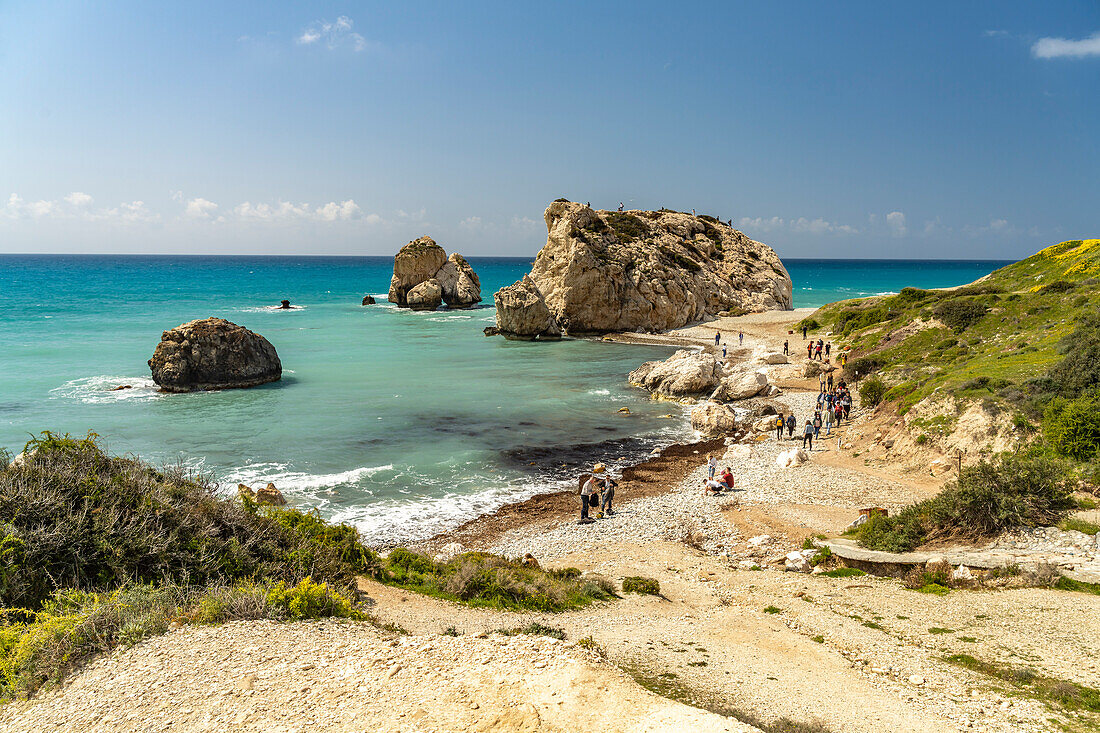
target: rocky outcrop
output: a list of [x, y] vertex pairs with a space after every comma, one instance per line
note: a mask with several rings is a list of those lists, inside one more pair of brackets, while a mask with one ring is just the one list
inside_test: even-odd
[[[538, 254], [529, 278], [560, 330], [568, 334], [589, 334], [613, 331], [658, 331], [679, 327], [720, 312], [742, 313], [792, 308], [790, 276], [773, 250], [711, 217], [664, 211], [599, 212], [577, 202], [555, 201], [545, 211], [548, 241]], [[498, 305], [498, 325], [504, 333], [512, 317]]]
[[742, 432], [746, 429], [746, 422], [731, 406], [710, 402], [696, 405], [691, 411], [690, 418], [692, 429], [707, 437], [726, 435]]
[[712, 354], [704, 352], [685, 350], [679, 350], [666, 360], [646, 362], [630, 373], [628, 380], [630, 384], [644, 388], [655, 394], [676, 398], [696, 397], [711, 393], [721, 381], [723, 374], [723, 369], [717, 358]]
[[[424, 309], [433, 309], [444, 303], [451, 308], [467, 308], [481, 301], [480, 280], [465, 258], [455, 252], [448, 258], [445, 251], [429, 237], [425, 236], [413, 241], [402, 247], [395, 257], [393, 274], [388, 297], [389, 301], [401, 307]], [[424, 288], [425, 283], [433, 283]]]
[[368, 294], [363, 297], [362, 302], [362, 306], [370, 305], [374, 305], [376, 302], [375, 298], [371, 295]]
[[[521, 280], [496, 292], [494, 298], [497, 311], [497, 333], [514, 340], [550, 340], [560, 338], [561, 332], [556, 321], [552, 316], [541, 294], [530, 277], [525, 275]], [[492, 335], [487, 328], [486, 335]]]
[[769, 387], [768, 376], [762, 372], [753, 371], [751, 372], [737, 372], [724, 377], [709, 398], [721, 402], [748, 399], [767, 392]]
[[152, 358], [148, 362], [154, 382], [164, 391], [177, 392], [251, 387], [279, 380], [281, 376], [281, 363], [275, 349], [267, 339], [243, 327], [220, 318], [207, 318], [186, 323], [164, 332]]
[[434, 310], [442, 304], [443, 300], [442, 295], [443, 291], [440, 282], [433, 277], [417, 285], [408, 291], [406, 298], [406, 306], [414, 310]]
[[481, 301], [480, 280], [466, 259], [457, 253], [452, 253], [445, 264], [435, 273], [435, 279], [440, 283], [442, 290], [442, 298], [449, 308], [463, 308], [472, 306]]

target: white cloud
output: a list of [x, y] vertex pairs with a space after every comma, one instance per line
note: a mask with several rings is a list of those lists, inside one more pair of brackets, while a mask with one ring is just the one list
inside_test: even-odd
[[190, 218], [197, 219], [209, 219], [214, 215], [218, 208], [218, 204], [203, 198], [195, 198], [187, 201], [185, 208], [185, 215]]
[[1001, 29], [991, 29], [983, 31], [983, 36], [988, 38], [995, 37], [1005, 37], [1011, 35], [1008, 31]]
[[322, 40], [326, 47], [331, 50], [344, 46], [350, 46], [355, 52], [360, 52], [368, 48], [368, 42], [362, 35], [352, 30], [354, 22], [346, 16], [340, 16], [333, 23], [322, 20], [316, 21], [308, 27], [297, 37], [296, 42], [300, 45], [312, 45]]
[[481, 217], [477, 216], [470, 216], [459, 222], [459, 227], [469, 229], [478, 228], [482, 223]]
[[820, 217], [813, 219], [802, 217], [795, 219], [785, 219], [776, 215], [769, 218], [759, 217], [743, 217], [738, 220], [738, 226], [742, 229], [750, 230], [756, 232], [770, 232], [784, 230], [788, 230], [795, 233], [822, 235], [826, 234], [843, 235], [859, 233], [859, 229], [851, 225], [832, 222]]
[[906, 217], [901, 211], [894, 211], [886, 214], [885, 219], [887, 225], [894, 236], [904, 236], [907, 232]]
[[[282, 201], [275, 205], [260, 203], [254, 204], [247, 201], [234, 207], [233, 212], [238, 218], [248, 221], [279, 222], [303, 221], [326, 222], [347, 221], [362, 218], [362, 210], [354, 200], [349, 199], [342, 202], [330, 202], [314, 207], [307, 203], [295, 204], [291, 202]], [[381, 217], [373, 214], [365, 218], [367, 222], [372, 224], [381, 222]]]
[[1100, 30], [1087, 38], [1076, 40], [1063, 38], [1047, 37], [1041, 38], [1033, 44], [1031, 49], [1033, 57], [1042, 59], [1065, 58], [1082, 58], [1100, 56]]
[[73, 192], [63, 198], [66, 202], [75, 207], [84, 207], [93, 203], [93, 197], [83, 192]]
[[133, 202], [123, 203], [114, 208], [99, 210], [90, 214], [86, 218], [91, 221], [100, 221], [126, 224], [147, 223], [154, 223], [161, 219], [160, 214], [150, 210], [143, 201], [138, 200]]

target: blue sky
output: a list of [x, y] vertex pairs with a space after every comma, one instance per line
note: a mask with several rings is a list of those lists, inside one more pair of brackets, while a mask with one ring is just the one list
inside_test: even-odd
[[414, 237], [429, 233], [448, 249], [474, 255], [533, 255], [546, 239], [541, 212], [561, 195], [602, 207], [694, 209], [720, 216], [787, 257], [1017, 258], [1059, 240], [1100, 235], [1100, 3], [1088, 2], [762, 3], [575, 2], [229, 3], [109, 3], [0, 0], [0, 252], [57, 252], [389, 254]]

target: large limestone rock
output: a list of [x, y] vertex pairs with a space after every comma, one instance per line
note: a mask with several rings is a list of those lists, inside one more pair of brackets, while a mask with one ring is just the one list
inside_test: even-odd
[[727, 405], [708, 402], [693, 407], [690, 416], [692, 428], [704, 436], [709, 437], [727, 435], [744, 430], [745, 424], [742, 418], [738, 416], [735, 410]]
[[434, 277], [440, 284], [442, 289], [442, 298], [449, 308], [464, 308], [472, 306], [481, 301], [480, 280], [465, 258], [457, 253], [452, 253], [445, 264], [437, 271]]
[[723, 378], [709, 398], [721, 402], [748, 399], [767, 392], [769, 387], [768, 376], [763, 372], [752, 371], [735, 373]]
[[497, 330], [508, 339], [519, 340], [547, 340], [560, 338], [561, 332], [556, 321], [552, 317], [543, 297], [534, 283], [527, 275], [521, 280], [496, 292], [494, 298], [497, 311]]
[[[443, 303], [452, 308], [464, 308], [472, 306], [481, 301], [480, 280], [465, 258], [455, 252], [448, 258], [444, 249], [428, 236], [413, 241], [402, 247], [395, 257], [388, 299], [399, 306], [433, 310]], [[435, 282], [426, 288], [420, 287], [429, 281]], [[440, 291], [437, 299], [434, 294], [437, 286]]]
[[672, 398], [694, 397], [709, 393], [718, 385], [723, 375], [723, 369], [717, 358], [711, 353], [687, 350], [680, 350], [664, 361], [653, 361], [645, 363], [630, 373], [628, 381], [633, 385], [642, 387], [654, 393]]
[[[792, 308], [792, 281], [774, 250], [711, 218], [666, 211], [600, 212], [578, 203], [557, 200], [545, 210], [548, 241], [539, 253], [529, 275], [557, 323], [567, 334], [588, 334], [615, 331], [657, 331], [678, 327], [724, 311], [739, 313]], [[508, 314], [498, 310], [498, 325], [508, 319]]]
[[424, 236], [410, 242], [400, 249], [394, 260], [394, 270], [388, 296], [389, 301], [400, 306], [407, 306], [407, 293], [421, 283], [434, 277], [436, 273], [447, 261], [446, 252], [430, 237]]
[[776, 456], [776, 465], [781, 468], [797, 468], [810, 460], [809, 455], [804, 451], [799, 448], [794, 448], [781, 452]]
[[186, 323], [164, 332], [153, 356], [149, 361], [153, 379], [162, 390], [172, 392], [251, 387], [281, 379], [281, 363], [275, 349], [267, 339], [243, 327], [220, 318], [207, 318]]
[[443, 289], [440, 282], [433, 277], [417, 285], [408, 291], [406, 298], [406, 306], [415, 310], [435, 310], [443, 303]]

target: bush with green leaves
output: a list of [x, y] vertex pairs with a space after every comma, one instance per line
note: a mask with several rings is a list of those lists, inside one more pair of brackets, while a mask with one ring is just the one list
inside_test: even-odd
[[1052, 450], [1058, 454], [1082, 462], [1087, 462], [1100, 455], [1100, 391], [1094, 391], [1072, 399], [1057, 397], [1051, 400], [1046, 409], [1042, 421], [1043, 437]]
[[935, 316], [942, 321], [956, 333], [960, 333], [980, 321], [989, 310], [988, 306], [979, 301], [967, 298], [953, 298], [942, 302], [932, 309]]
[[869, 377], [862, 382], [860, 386], [860, 398], [861, 406], [867, 408], [872, 408], [878, 405], [882, 402], [887, 390], [885, 383], [879, 377]]
[[953, 538], [975, 540], [989, 538], [1011, 528], [1055, 525], [1077, 507], [1072, 494], [1073, 485], [1063, 464], [1042, 456], [1020, 456], [1005, 454], [990, 461], [984, 460], [964, 467], [958, 480], [950, 483], [936, 496], [905, 508], [899, 514], [890, 517], [875, 515], [852, 532], [863, 547], [890, 552], [907, 552], [928, 541]]
[[660, 587], [658, 579], [640, 576], [628, 576], [623, 579], [622, 584], [623, 592], [650, 595], [661, 595]]
[[327, 525], [315, 516], [292, 510], [266, 510], [253, 503], [219, 498], [209, 478], [178, 466], [157, 470], [135, 458], [110, 456], [102, 450], [95, 435], [80, 439], [46, 433], [28, 443], [20, 460], [0, 471], [0, 604], [36, 608], [59, 590], [106, 592], [135, 583], [173, 583], [186, 586], [224, 585], [247, 579], [295, 584], [308, 576], [349, 589], [357, 573], [369, 572], [376, 560], [358, 541], [355, 528]]

